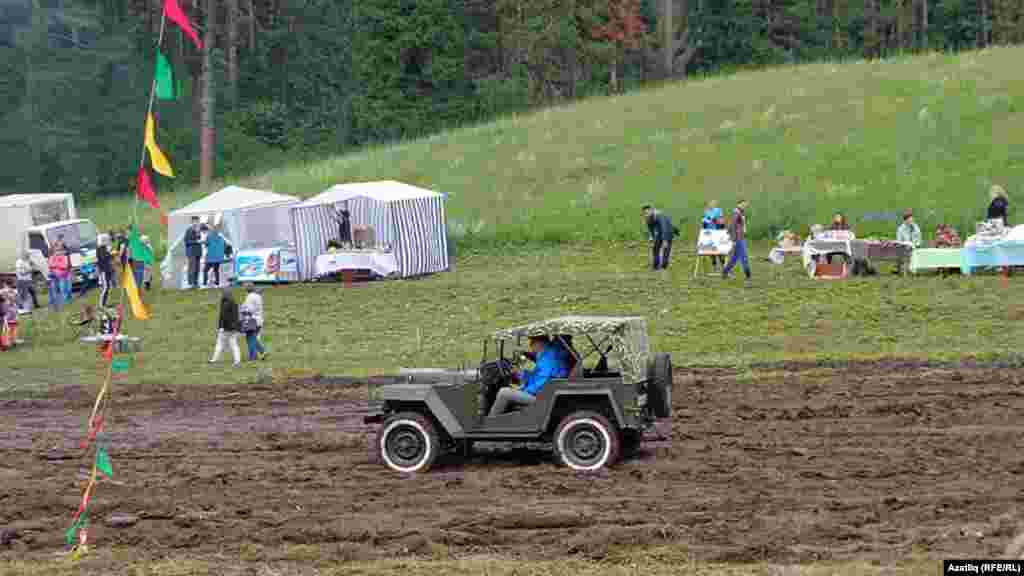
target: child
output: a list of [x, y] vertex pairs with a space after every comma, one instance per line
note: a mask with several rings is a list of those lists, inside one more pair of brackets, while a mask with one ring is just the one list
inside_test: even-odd
[[[152, 264], [145, 264], [144, 267], [143, 278], [143, 282], [146, 291], [152, 290], [151, 289], [152, 276], [153, 268]], [[153, 254], [153, 248], [151, 243], [149, 237], [144, 235], [140, 239], [142, 243], [146, 246], [151, 254]]]
[[13, 282], [9, 282], [3, 292], [3, 297], [6, 307], [4, 320], [7, 326], [7, 330], [8, 340], [7, 345], [12, 348], [17, 344], [18, 318], [17, 291]]
[[3, 325], [3, 335], [0, 339], [0, 347], [7, 348], [12, 348], [17, 341], [17, 293], [12, 284], [9, 283], [0, 288], [0, 321]]
[[[706, 229], [719, 230], [724, 228], [724, 218], [723, 213], [716, 200], [713, 199], [708, 201], [702, 220], [702, 229]], [[713, 269], [718, 270], [719, 265], [725, 262], [724, 256], [712, 256]]]

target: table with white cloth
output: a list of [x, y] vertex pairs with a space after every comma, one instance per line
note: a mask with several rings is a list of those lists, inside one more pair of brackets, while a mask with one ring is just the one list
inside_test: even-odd
[[805, 241], [801, 251], [803, 266], [812, 279], [815, 275], [817, 261], [816, 257], [831, 254], [843, 254], [849, 257], [854, 257], [854, 240], [814, 239]]
[[965, 242], [962, 251], [961, 271], [965, 274], [970, 274], [978, 267], [1001, 267], [1024, 266], [1024, 225], [1020, 225], [1006, 231], [1000, 237], [990, 237], [978, 235], [972, 236]]
[[369, 270], [379, 276], [386, 277], [399, 273], [399, 266], [394, 253], [372, 250], [346, 250], [323, 254], [317, 257], [314, 267], [314, 272], [317, 277], [324, 277], [344, 271], [355, 270]]

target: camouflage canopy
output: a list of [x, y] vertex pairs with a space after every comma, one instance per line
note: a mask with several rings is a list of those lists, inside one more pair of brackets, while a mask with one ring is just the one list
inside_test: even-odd
[[642, 381], [647, 378], [647, 364], [650, 354], [645, 319], [640, 317], [582, 316], [563, 316], [499, 331], [494, 334], [495, 339], [506, 340], [539, 335], [595, 335], [611, 344], [611, 356], [617, 360], [625, 383], [630, 384]]

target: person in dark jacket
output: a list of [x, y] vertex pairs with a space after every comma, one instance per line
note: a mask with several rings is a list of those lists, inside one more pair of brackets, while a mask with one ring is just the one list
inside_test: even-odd
[[189, 287], [194, 289], [199, 287], [198, 280], [200, 261], [202, 256], [203, 248], [200, 232], [198, 217], [193, 216], [191, 219], [191, 226], [186, 232], [184, 237], [185, 251], [188, 262], [188, 279]]
[[101, 234], [98, 239], [96, 252], [97, 262], [98, 279], [100, 288], [100, 306], [104, 308], [108, 306], [108, 300], [110, 291], [113, 286], [113, 278], [114, 274], [113, 261], [113, 256], [110, 250], [111, 238], [108, 234]]
[[998, 219], [1003, 221], [1004, 226], [1008, 226], [1008, 220], [1007, 216], [1008, 208], [1008, 199], [1007, 194], [1001, 186], [997, 185], [993, 185], [990, 190], [991, 202], [987, 210], [987, 220], [994, 220]]
[[352, 242], [350, 211], [343, 207], [342, 209], [333, 211], [332, 216], [339, 226], [339, 241], [342, 247], [348, 247]]
[[238, 339], [241, 327], [240, 322], [239, 308], [229, 287], [225, 287], [222, 292], [218, 321], [218, 333], [214, 353], [209, 363], [216, 363], [219, 359], [225, 345], [230, 345], [233, 357], [233, 366], [240, 365], [241, 357]]
[[650, 204], [642, 206], [642, 209], [652, 244], [652, 269], [656, 270], [668, 268], [672, 242], [677, 231], [669, 215], [655, 209]]

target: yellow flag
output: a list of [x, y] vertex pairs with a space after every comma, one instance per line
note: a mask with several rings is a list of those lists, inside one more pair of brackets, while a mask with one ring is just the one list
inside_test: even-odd
[[142, 301], [137, 287], [134, 280], [134, 276], [130, 267], [125, 266], [123, 273], [122, 282], [128, 296], [133, 315], [136, 319], [143, 320], [147, 320], [150, 318], [148, 309]]
[[173, 171], [168, 160], [158, 146], [155, 140], [155, 122], [151, 112], [147, 117], [145, 129], [145, 146], [150, 155], [153, 169], [157, 172], [168, 177], [174, 177]]

